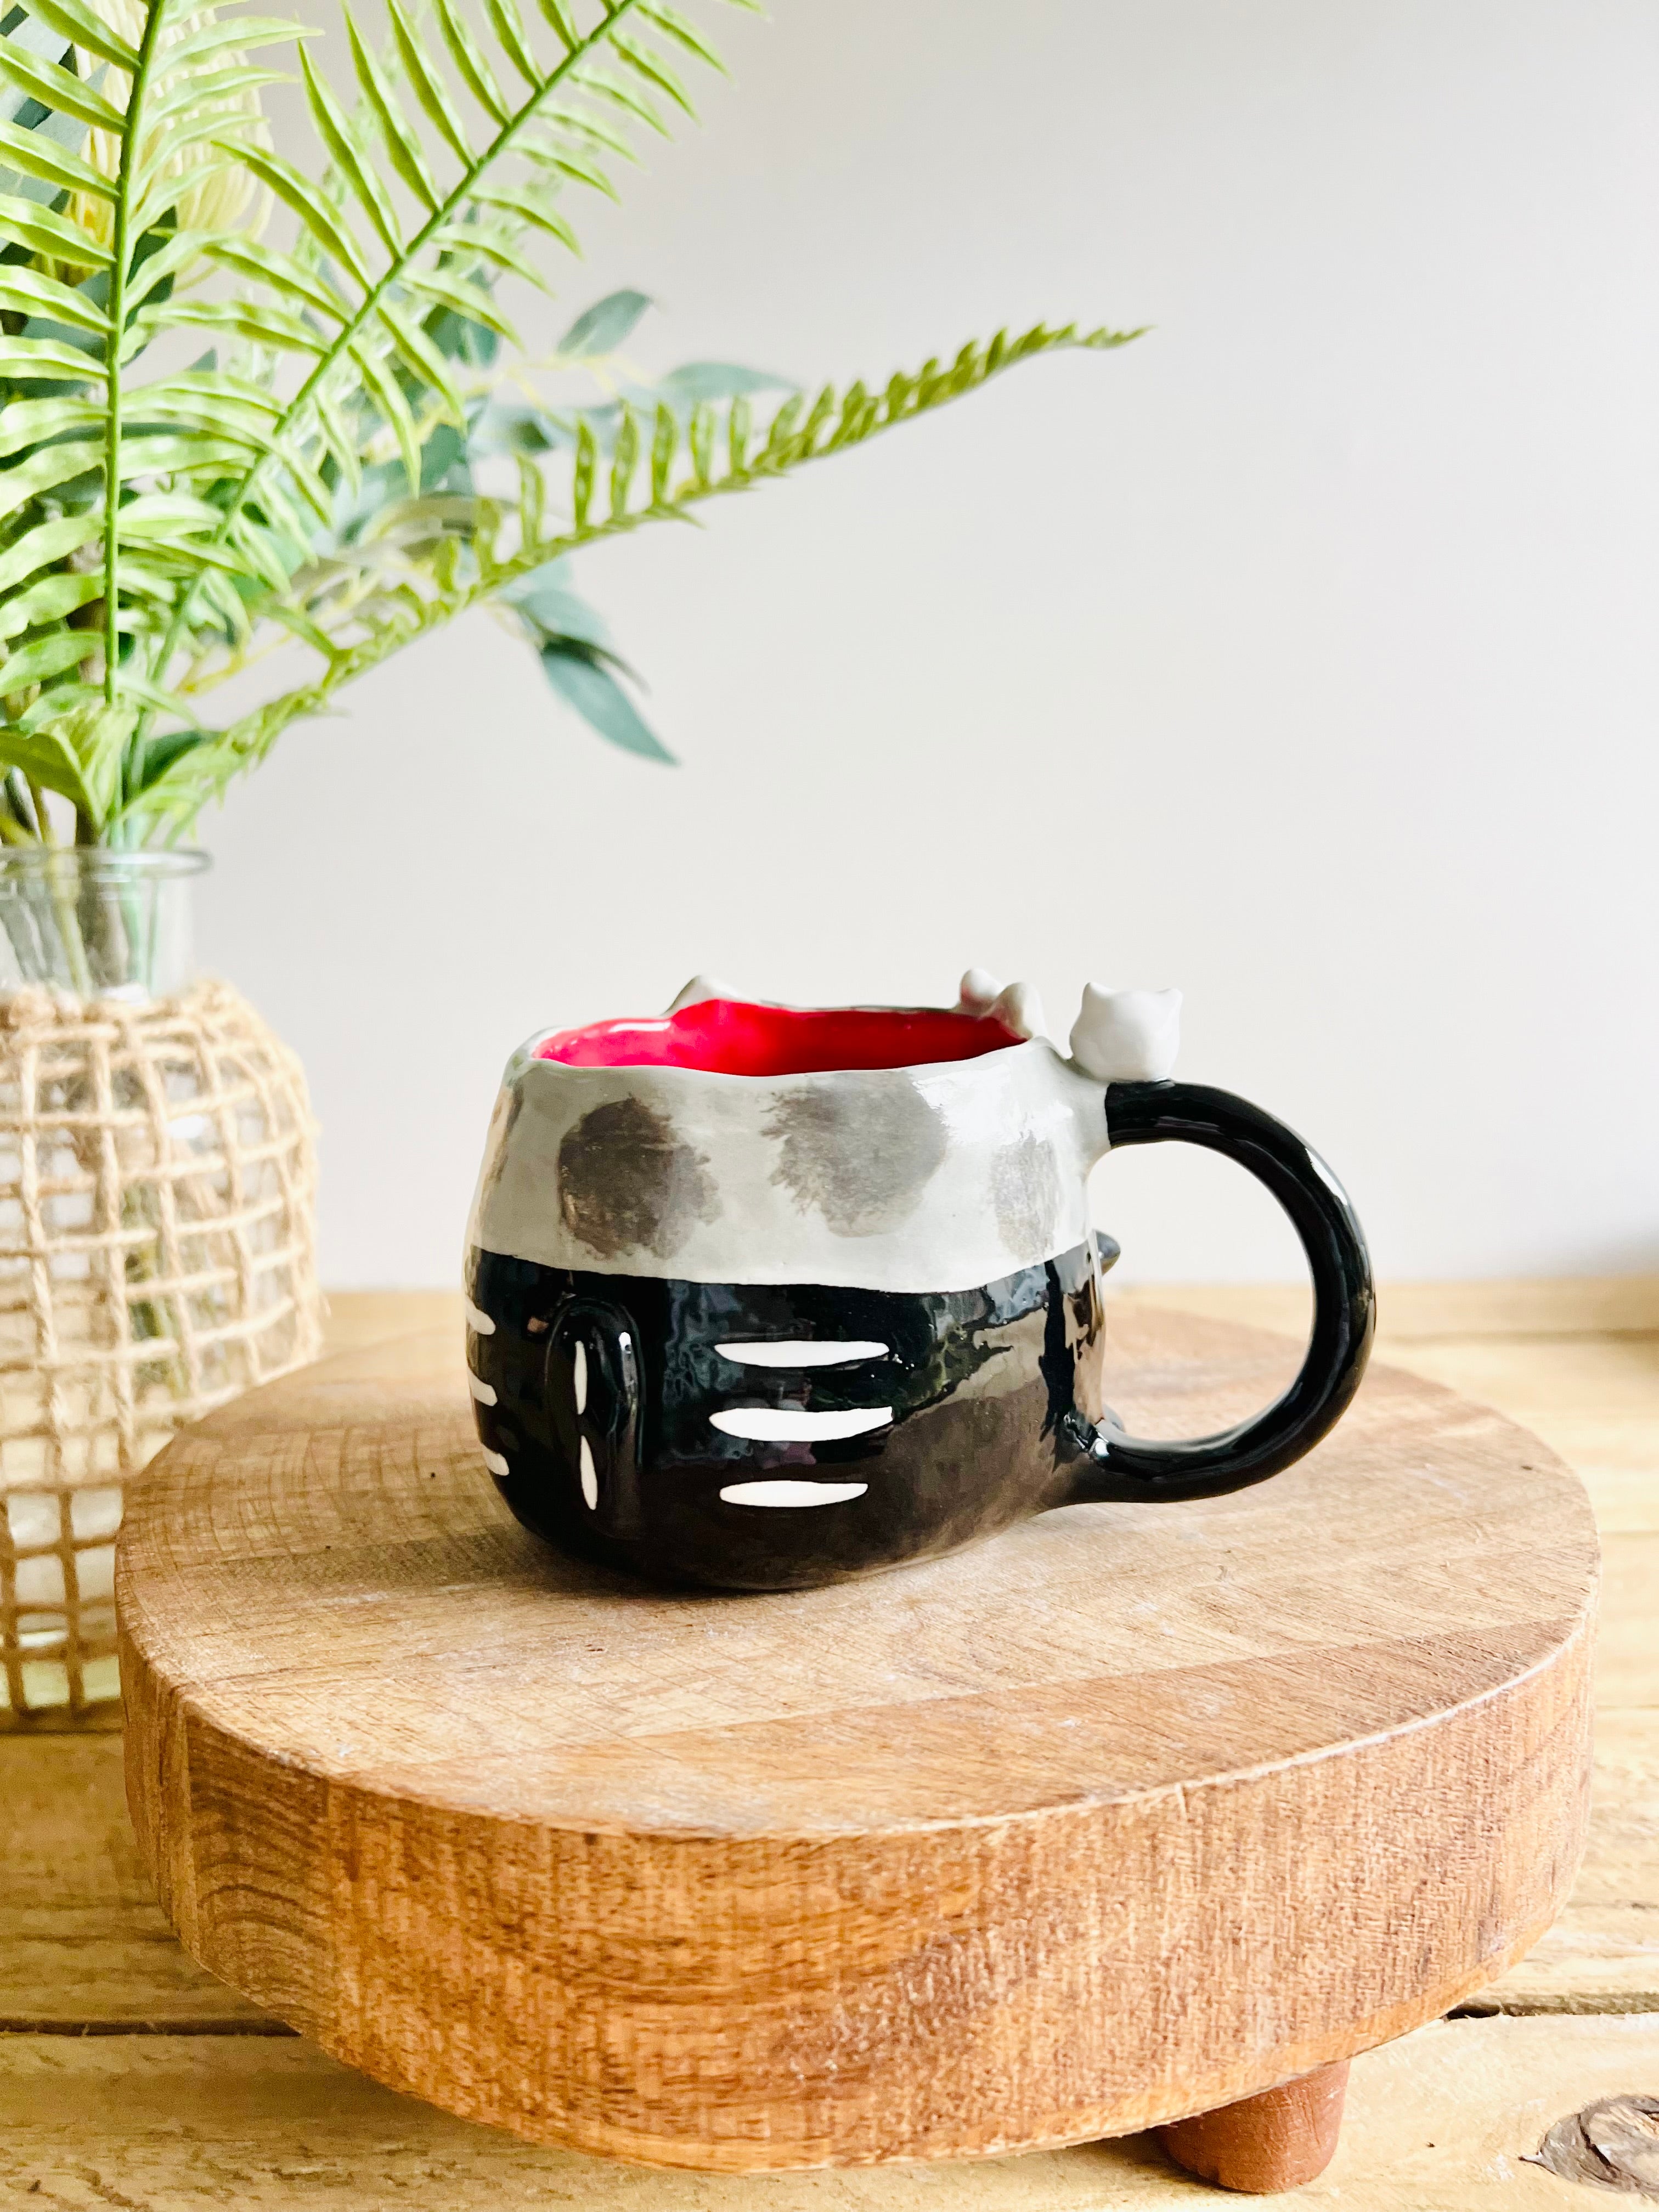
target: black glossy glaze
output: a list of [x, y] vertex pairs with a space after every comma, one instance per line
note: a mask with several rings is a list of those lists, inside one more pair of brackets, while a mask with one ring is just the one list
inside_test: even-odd
[[[1100, 1276], [1118, 1253], [1108, 1238], [971, 1291], [915, 1294], [817, 1285], [743, 1285], [562, 1271], [476, 1250], [469, 1260], [469, 1296], [494, 1328], [469, 1334], [469, 1363], [493, 1400], [476, 1408], [482, 1442], [507, 1466], [497, 1486], [523, 1523], [562, 1549], [671, 1585], [759, 1591], [812, 1587], [947, 1552], [1050, 1507], [1112, 1498], [1182, 1498], [1212, 1495], [1263, 1480], [1308, 1451], [1340, 1415], [1364, 1372], [1375, 1319], [1370, 1268], [1361, 1231], [1339, 1185], [1300, 1138], [1246, 1102], [1202, 1086], [1148, 1083], [1111, 1085], [1105, 1103], [1113, 1146], [1178, 1139], [1220, 1151], [1256, 1174], [1287, 1210], [1308, 1252], [1315, 1292], [1315, 1323], [1302, 1372], [1273, 1407], [1224, 1435], [1176, 1443], [1133, 1440], [1100, 1398], [1103, 1337]], [[837, 1439], [759, 1441], [723, 1433], [710, 1417], [747, 1408], [825, 1413], [890, 1407], [891, 1420], [868, 1433]], [[758, 1367], [722, 1355], [720, 1344], [875, 1341], [886, 1352], [835, 1366]], [[763, 1505], [721, 1498], [732, 1485], [775, 1480], [865, 1486], [860, 1496], [807, 1505]]]
[[[524, 1524], [560, 1547], [665, 1583], [747, 1590], [810, 1587], [953, 1549], [1073, 1497], [1078, 1451], [1064, 1418], [1097, 1403], [1102, 1332], [1099, 1270], [1118, 1254], [1103, 1238], [1099, 1255], [1080, 1249], [974, 1291], [915, 1295], [818, 1286], [708, 1285], [667, 1279], [568, 1273], [477, 1251], [470, 1265], [469, 1297], [495, 1328], [469, 1337], [469, 1362], [496, 1401], [477, 1408], [482, 1441], [509, 1465], [497, 1487]], [[830, 1441], [755, 1441], [720, 1433], [709, 1416], [738, 1408], [787, 1408], [817, 1413], [890, 1406], [892, 1423], [868, 1434]], [[762, 1368], [723, 1358], [717, 1344], [754, 1340], [882, 1342], [887, 1355], [829, 1367]], [[785, 1508], [725, 1502], [721, 1487], [765, 1478], [867, 1485], [857, 1499]], [[581, 1343], [586, 1405], [576, 1412], [575, 1348]], [[592, 1504], [582, 1489], [582, 1439], [588, 1443]]]

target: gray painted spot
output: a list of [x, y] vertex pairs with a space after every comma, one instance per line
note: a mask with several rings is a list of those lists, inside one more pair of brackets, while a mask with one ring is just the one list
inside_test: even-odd
[[1030, 1131], [997, 1151], [993, 1159], [991, 1175], [993, 1203], [1003, 1242], [1028, 1265], [1049, 1257], [1062, 1200], [1060, 1169], [1051, 1145]]
[[593, 1108], [566, 1133], [559, 1146], [557, 1170], [562, 1216], [570, 1233], [603, 1258], [612, 1258], [629, 1250], [647, 1250], [664, 1259], [680, 1248], [696, 1223], [712, 1221], [720, 1208], [705, 1157], [678, 1137], [672, 1122], [633, 1097]]
[[904, 1075], [882, 1084], [867, 1073], [847, 1085], [821, 1079], [810, 1088], [782, 1097], [769, 1115], [766, 1133], [779, 1143], [780, 1157], [771, 1180], [788, 1189], [800, 1210], [818, 1209], [832, 1233], [854, 1238], [894, 1230], [915, 1211], [927, 1184], [945, 1158], [945, 1120]]

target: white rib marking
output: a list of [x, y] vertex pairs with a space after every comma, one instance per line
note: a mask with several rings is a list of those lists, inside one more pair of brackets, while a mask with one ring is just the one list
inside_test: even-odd
[[890, 1348], [885, 1343], [865, 1340], [824, 1341], [789, 1340], [769, 1342], [722, 1342], [714, 1347], [719, 1355], [735, 1363], [772, 1368], [810, 1368], [840, 1364], [886, 1356]]
[[494, 1320], [468, 1298], [465, 1302], [465, 1318], [468, 1325], [476, 1334], [487, 1336], [495, 1333], [496, 1325]]
[[860, 1483], [817, 1483], [792, 1480], [749, 1481], [723, 1487], [719, 1493], [720, 1500], [739, 1505], [781, 1508], [813, 1507], [849, 1501], [865, 1494], [869, 1486]]
[[497, 1394], [495, 1389], [469, 1370], [468, 1374], [469, 1387], [474, 1399], [482, 1405], [492, 1407], [497, 1404]]
[[584, 1437], [580, 1439], [580, 1475], [581, 1492], [585, 1504], [590, 1511], [596, 1510], [599, 1495], [599, 1487], [595, 1465], [588, 1440]]
[[792, 1408], [741, 1408], [712, 1414], [711, 1425], [726, 1434], [749, 1440], [775, 1442], [808, 1440], [825, 1441], [851, 1437], [891, 1424], [892, 1407], [884, 1407], [814, 1413]]
[[484, 1462], [490, 1472], [497, 1476], [505, 1477], [510, 1473], [509, 1462], [502, 1455], [487, 1448], [482, 1448]]
[[585, 1345], [579, 1338], [573, 1347], [572, 1362], [575, 1412], [579, 1418], [585, 1413], [587, 1397], [587, 1358]]

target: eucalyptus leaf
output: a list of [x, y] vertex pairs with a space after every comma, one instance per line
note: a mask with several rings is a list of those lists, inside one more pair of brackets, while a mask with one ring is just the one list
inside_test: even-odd
[[696, 404], [772, 391], [796, 391], [799, 387], [788, 378], [732, 363], [713, 362], [697, 362], [681, 365], [659, 379], [653, 388], [655, 395], [678, 411], [688, 411]]
[[213, 743], [215, 733], [198, 728], [188, 727], [146, 739], [137, 750], [128, 777], [129, 800], [152, 787], [189, 755], [203, 745]]
[[572, 579], [572, 563], [567, 556], [553, 561], [517, 580], [503, 590], [501, 599], [520, 614], [538, 646], [571, 638], [594, 648], [609, 648], [609, 633], [601, 616], [576, 594]]
[[543, 669], [551, 687], [597, 733], [618, 749], [662, 763], [675, 764], [675, 757], [654, 735], [604, 660], [575, 638], [548, 641], [539, 650]]
[[473, 462], [501, 454], [532, 459], [574, 447], [574, 428], [546, 410], [526, 400], [491, 398], [476, 410], [467, 434], [467, 453]]
[[447, 358], [457, 360], [471, 368], [483, 368], [491, 367], [499, 355], [501, 338], [496, 331], [456, 312], [447, 306], [430, 312], [423, 323], [428, 334]]
[[614, 352], [630, 335], [645, 313], [653, 303], [650, 296], [633, 289], [622, 289], [600, 299], [578, 317], [558, 342], [556, 350], [561, 356], [583, 358], [603, 357]]

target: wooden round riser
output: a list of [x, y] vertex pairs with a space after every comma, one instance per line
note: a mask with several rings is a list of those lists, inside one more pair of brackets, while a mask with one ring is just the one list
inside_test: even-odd
[[[641, 2162], [731, 2172], [973, 2155], [1121, 2133], [1240, 2100], [1397, 2035], [1457, 2002], [1529, 1946], [1554, 1915], [1576, 1869], [1586, 1811], [1595, 1534], [1577, 1481], [1530, 1436], [1427, 1383], [1375, 1369], [1351, 1414], [1310, 1459], [1266, 1485], [1207, 1504], [1082, 1506], [1048, 1515], [957, 1557], [802, 1595], [662, 1597], [554, 1555], [507, 1516], [481, 1466], [457, 1346], [424, 1338], [334, 1361], [237, 1401], [174, 1442], [131, 1508], [118, 1570], [131, 1806], [165, 1905], [191, 1951], [236, 1987], [380, 2081], [534, 2139]], [[1113, 1319], [1113, 1400], [1142, 1433], [1192, 1433], [1224, 1425], [1267, 1399], [1294, 1360], [1283, 1339], [1144, 1311]]]

